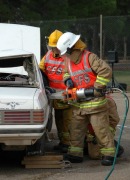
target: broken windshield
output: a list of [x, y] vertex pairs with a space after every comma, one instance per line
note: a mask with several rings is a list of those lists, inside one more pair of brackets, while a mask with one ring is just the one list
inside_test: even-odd
[[0, 58], [0, 86], [20, 86], [35, 87], [37, 86], [36, 77], [36, 71], [32, 56], [27, 56], [29, 57], [23, 56], [21, 57], [16, 57]]

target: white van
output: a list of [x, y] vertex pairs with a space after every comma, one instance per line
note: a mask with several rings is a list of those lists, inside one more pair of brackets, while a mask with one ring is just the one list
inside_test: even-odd
[[[1, 23], [0, 26], [0, 84], [0, 142], [2, 149], [6, 150], [7, 149], [23, 150], [26, 149], [28, 154], [44, 154], [45, 134], [48, 127], [52, 121], [50, 114], [50, 107], [48, 99], [46, 93], [41, 73], [38, 67], [38, 64], [40, 60], [40, 29], [36, 27], [20, 25], [12, 24], [7, 24]], [[50, 132], [50, 126], [49, 129]]]

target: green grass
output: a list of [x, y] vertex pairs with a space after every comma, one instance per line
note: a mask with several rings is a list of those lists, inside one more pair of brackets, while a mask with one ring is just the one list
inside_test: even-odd
[[127, 91], [130, 91], [130, 71], [115, 71], [113, 72], [114, 76], [115, 82], [119, 83], [123, 83], [127, 84]]

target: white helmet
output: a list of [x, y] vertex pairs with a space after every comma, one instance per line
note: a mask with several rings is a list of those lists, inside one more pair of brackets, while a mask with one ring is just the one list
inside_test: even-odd
[[68, 48], [72, 48], [73, 45], [79, 40], [80, 36], [81, 35], [74, 35], [76, 34], [69, 32], [67, 32], [62, 35], [61, 36], [58, 41], [57, 43], [57, 47], [60, 51], [61, 56], [62, 55], [66, 53], [67, 49]]

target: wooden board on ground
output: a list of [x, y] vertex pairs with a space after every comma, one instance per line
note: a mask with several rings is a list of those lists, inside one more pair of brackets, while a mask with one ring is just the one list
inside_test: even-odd
[[63, 160], [63, 155], [49, 154], [51, 155], [47, 154], [49, 155], [39, 156], [25, 156], [22, 162], [21, 161], [22, 165], [25, 165], [25, 168], [44, 168], [48, 169], [46, 168], [56, 169], [56, 168], [58, 169], [67, 167], [69, 165], [69, 162], [67, 162], [67, 165], [66, 167], [66, 162], [64, 161]]
[[50, 164], [46, 165], [45, 164], [39, 165], [38, 164], [32, 165], [34, 164], [30, 165], [32, 164], [27, 165], [29, 164], [25, 165], [25, 168], [32, 168], [36, 169], [40, 168], [47, 169], [60, 169], [65, 167], [65, 165], [63, 164], [52, 164], [54, 165]]
[[60, 160], [58, 161], [63, 160], [63, 155], [45, 155], [43, 156], [26, 156], [24, 157], [24, 161], [28, 160], [32, 160], [45, 161], [49, 161]]

